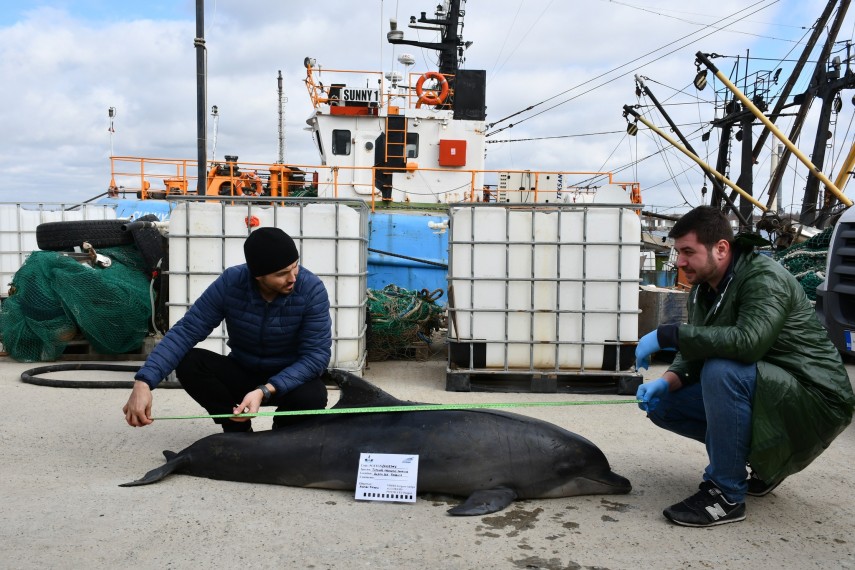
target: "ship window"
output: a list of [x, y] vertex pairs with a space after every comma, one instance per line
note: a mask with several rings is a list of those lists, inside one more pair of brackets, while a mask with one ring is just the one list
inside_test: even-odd
[[332, 135], [332, 155], [351, 155], [351, 131], [347, 130], [333, 130]]
[[418, 153], [419, 133], [407, 133], [406, 138], [406, 158], [418, 158]]

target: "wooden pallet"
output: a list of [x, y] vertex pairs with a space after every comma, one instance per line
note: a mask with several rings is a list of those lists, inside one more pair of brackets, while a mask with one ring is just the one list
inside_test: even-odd
[[614, 393], [618, 395], [635, 395], [638, 387], [644, 380], [640, 374], [616, 372], [612, 375], [561, 374], [532, 372], [487, 373], [468, 370], [447, 370], [446, 381], [446, 391], [506, 392], [521, 393]]
[[90, 343], [86, 340], [81, 338], [75, 339], [69, 342], [59, 360], [64, 361], [134, 361], [145, 360], [153, 347], [155, 343], [149, 341], [148, 336], [139, 348], [129, 352], [121, 354], [104, 354], [96, 352]]

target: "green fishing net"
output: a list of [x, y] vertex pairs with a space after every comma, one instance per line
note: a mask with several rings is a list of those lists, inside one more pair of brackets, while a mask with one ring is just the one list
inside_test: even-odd
[[151, 317], [149, 283], [143, 259], [134, 245], [101, 249], [97, 252], [112, 259], [112, 264], [107, 268], [94, 267], [54, 251], [34, 251], [14, 277], [9, 295], [0, 308], [0, 337], [6, 350], [14, 359], [27, 362], [55, 360], [80, 333], [96, 352], [103, 354], [121, 354], [140, 348], [149, 330], [148, 324]]
[[390, 359], [403, 360], [419, 358], [419, 354], [425, 354], [413, 349], [418, 346], [428, 347], [432, 332], [441, 328], [444, 316], [444, 309], [435, 302], [442, 294], [441, 289], [430, 293], [426, 290], [416, 291], [403, 288], [390, 284], [381, 290], [369, 289], [367, 303], [370, 321], [369, 332], [367, 338], [368, 360], [378, 361]]
[[824, 281], [828, 250], [833, 232], [833, 227], [829, 227], [822, 232], [801, 243], [796, 244], [775, 254], [774, 258], [792, 274], [796, 277], [802, 286], [809, 299], [816, 301], [816, 287]]

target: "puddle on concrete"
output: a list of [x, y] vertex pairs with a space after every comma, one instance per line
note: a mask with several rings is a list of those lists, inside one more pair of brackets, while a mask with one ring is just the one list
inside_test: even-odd
[[608, 568], [596, 566], [583, 566], [571, 561], [564, 563], [558, 558], [551, 558], [547, 559], [538, 557], [529, 557], [517, 560], [509, 560], [516, 568], [531, 569], [556, 570], [608, 570]]
[[611, 511], [622, 512], [620, 513], [626, 512], [636, 507], [628, 504], [611, 501], [605, 499], [601, 499], [601, 505], [606, 508], [606, 510]]
[[432, 506], [437, 507], [444, 507], [452, 508], [461, 503], [459, 498], [448, 495], [429, 493], [419, 494], [419, 498], [426, 501], [431, 501]]
[[495, 529], [503, 529], [510, 527], [514, 530], [507, 536], [514, 536], [521, 531], [533, 529], [538, 519], [539, 515], [543, 512], [543, 508], [536, 508], [530, 511], [521, 508], [517, 508], [512, 510], [507, 510], [495, 516], [486, 516], [482, 518], [482, 522], [488, 527]]

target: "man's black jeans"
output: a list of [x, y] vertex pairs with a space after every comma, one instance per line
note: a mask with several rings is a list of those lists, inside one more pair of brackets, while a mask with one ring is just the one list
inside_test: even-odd
[[[187, 393], [211, 414], [232, 414], [235, 406], [241, 402], [246, 394], [262, 384], [266, 384], [279, 370], [265, 371], [247, 370], [240, 366], [235, 359], [203, 349], [193, 348], [176, 368], [176, 376]], [[318, 377], [285, 394], [275, 393], [268, 404], [278, 406], [276, 411], [287, 411], [325, 408], [327, 403], [327, 391], [322, 379]], [[224, 431], [229, 432], [250, 431], [251, 421], [236, 422], [226, 418], [217, 418], [215, 422], [222, 425]], [[275, 416], [273, 422], [274, 429], [300, 422], [301, 416]]]

